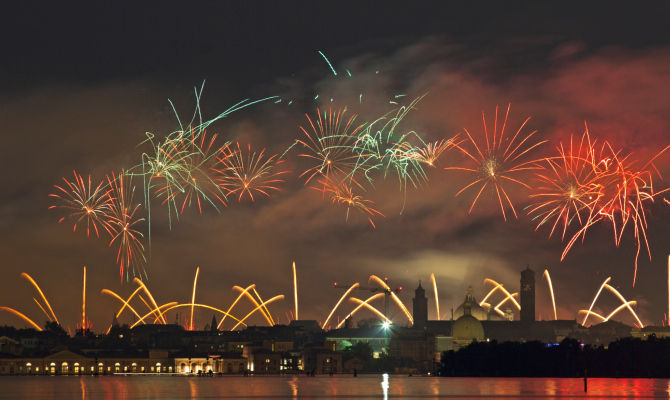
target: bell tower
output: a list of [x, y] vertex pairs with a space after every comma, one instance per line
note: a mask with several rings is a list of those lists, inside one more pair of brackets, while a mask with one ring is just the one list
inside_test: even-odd
[[535, 280], [534, 271], [527, 266], [525, 270], [521, 271], [520, 286], [520, 303], [521, 307], [520, 314], [520, 321], [531, 322], [535, 321]]
[[413, 327], [423, 329], [426, 325], [428, 319], [427, 312], [427, 299], [425, 295], [425, 291], [422, 287], [419, 281], [419, 285], [415, 291], [415, 296], [413, 300], [413, 318], [414, 322]]

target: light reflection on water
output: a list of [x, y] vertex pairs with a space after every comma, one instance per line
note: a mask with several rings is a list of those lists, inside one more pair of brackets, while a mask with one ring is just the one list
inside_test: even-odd
[[369, 398], [373, 399], [402, 398], [522, 398], [526, 399], [541, 398], [545, 399], [560, 398], [668, 398], [670, 394], [670, 379], [615, 379], [591, 378], [588, 382], [588, 394], [583, 393], [583, 379], [547, 378], [455, 378], [413, 377], [385, 374], [381, 375], [360, 375], [356, 377], [342, 375], [330, 377], [284, 376], [260, 377], [233, 377], [123, 376], [80, 377], [70, 376], [38, 376], [0, 377], [0, 399], [73, 399], [92, 400], [189, 399], [240, 398], [252, 399], [347, 398]]

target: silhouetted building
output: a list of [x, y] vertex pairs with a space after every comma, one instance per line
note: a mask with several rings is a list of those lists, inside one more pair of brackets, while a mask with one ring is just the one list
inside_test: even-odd
[[427, 308], [427, 299], [425, 295], [425, 291], [422, 287], [419, 281], [419, 285], [415, 291], [415, 296], [413, 300], [413, 318], [414, 320], [413, 327], [423, 329], [426, 325], [428, 319]]
[[535, 321], [535, 279], [534, 272], [528, 267], [521, 272], [520, 287], [520, 303], [521, 307], [520, 314], [520, 320], [523, 322], [531, 322]]

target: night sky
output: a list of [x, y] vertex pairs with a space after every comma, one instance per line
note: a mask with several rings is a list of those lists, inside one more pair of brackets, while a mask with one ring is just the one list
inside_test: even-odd
[[[193, 88], [206, 80], [201, 107], [210, 118], [242, 99], [277, 95], [286, 101], [249, 107], [216, 123], [210, 130], [229, 140], [239, 140], [280, 154], [299, 136], [298, 126], [319, 107], [346, 107], [366, 120], [393, 109], [388, 101], [401, 92], [410, 99], [427, 94], [404, 123], [430, 140], [453, 136], [464, 128], [480, 133], [482, 109], [492, 115], [496, 105], [512, 103], [511, 126], [517, 126], [528, 116], [533, 116], [528, 126], [550, 141], [539, 154], [584, 129], [585, 120], [594, 136], [607, 139], [642, 159], [670, 144], [670, 34], [667, 28], [668, 4], [648, 2], [634, 9], [603, 2], [583, 4], [501, 2], [445, 5], [441, 2], [381, 7], [377, 2], [246, 2], [202, 2], [200, 7], [165, 1], [147, 4], [89, 3], [76, 6], [15, 4], [3, 10], [0, 26], [0, 121], [3, 129], [0, 204], [0, 305], [17, 308], [41, 324], [45, 319], [32, 300], [33, 288], [18, 275], [27, 271], [40, 283], [65, 326], [74, 327], [80, 314], [82, 265], [89, 271], [87, 312], [95, 330], [106, 329], [119, 304], [99, 291], [105, 287], [127, 296], [136, 286], [119, 282], [114, 250], [107, 247], [107, 239], [89, 238], [66, 222], [58, 224], [61, 213], [48, 209], [53, 185], [76, 171], [102, 179], [107, 172], [138, 165], [146, 131], [165, 136], [177, 127], [168, 97], [183, 116], [193, 112]], [[537, 309], [544, 319], [552, 318], [551, 303], [541, 272], [547, 267], [552, 275], [560, 319], [574, 319], [578, 309], [587, 308], [600, 283], [608, 276], [629, 300], [635, 299], [643, 322], [659, 325], [667, 308], [667, 265], [670, 208], [660, 200], [650, 208], [649, 231], [652, 261], [641, 253], [637, 285], [632, 287], [634, 246], [630, 230], [616, 249], [607, 225], [594, 226], [562, 263], [560, 236], [548, 240], [546, 228], [538, 231], [522, 210], [519, 219], [505, 222], [490, 195], [468, 215], [471, 196], [453, 197], [466, 182], [464, 175], [431, 168], [429, 183], [408, 191], [406, 205], [395, 181], [378, 182], [370, 197], [385, 214], [372, 230], [366, 219], [334, 206], [297, 178], [303, 165], [295, 150], [287, 155], [289, 174], [281, 192], [252, 204], [233, 202], [221, 212], [188, 210], [170, 231], [164, 212], [152, 215], [152, 245], [148, 285], [160, 301], [189, 301], [195, 266], [201, 266], [197, 302], [226, 307], [233, 297], [231, 286], [255, 283], [264, 299], [282, 293], [287, 299], [270, 307], [284, 324], [292, 302], [291, 261], [298, 266], [301, 319], [323, 319], [341, 293], [331, 283], [365, 282], [370, 274], [388, 276], [392, 285], [405, 287], [401, 297], [409, 307], [418, 281], [428, 288], [431, 271], [437, 277], [442, 315], [459, 306], [470, 284], [479, 300], [488, 291], [482, 280], [488, 276], [518, 292], [519, 272], [529, 264], [537, 276]], [[620, 303], [612, 295], [603, 296], [595, 310], [606, 314]], [[322, 50], [340, 73], [349, 68], [353, 77], [334, 76], [317, 51]], [[512, 198], [520, 211], [528, 202], [527, 194], [518, 190]], [[16, 317], [2, 312], [0, 323], [24, 326]], [[669, 153], [657, 163], [664, 176], [670, 174]], [[211, 312], [196, 314], [196, 327], [210, 322]], [[442, 160], [458, 162], [460, 156], [454, 151]], [[393, 309], [395, 322], [406, 323], [400, 311]], [[432, 295], [429, 299], [429, 317], [435, 317]], [[620, 320], [632, 325], [633, 319], [622, 312]]]

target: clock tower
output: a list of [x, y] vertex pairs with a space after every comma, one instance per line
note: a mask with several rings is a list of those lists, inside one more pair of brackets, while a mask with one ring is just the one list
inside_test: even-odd
[[535, 321], [535, 282], [534, 271], [528, 267], [521, 272], [520, 287], [520, 303], [521, 307], [520, 314], [520, 321], [531, 322]]

